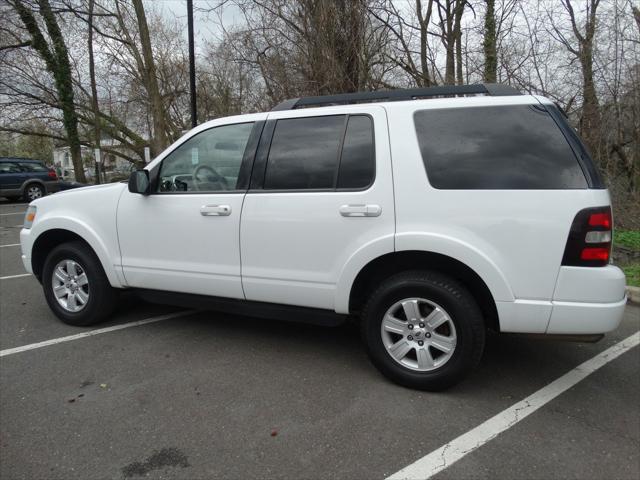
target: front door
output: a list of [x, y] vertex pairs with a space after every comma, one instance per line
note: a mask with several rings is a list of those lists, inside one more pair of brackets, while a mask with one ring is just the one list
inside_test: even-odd
[[17, 162], [9, 161], [0, 162], [0, 192], [10, 195], [20, 195], [20, 190], [23, 183], [26, 179], [26, 174], [20, 167]]
[[222, 125], [197, 132], [178, 146], [151, 168], [152, 192], [146, 196], [125, 191], [118, 206], [117, 220], [123, 273], [128, 285], [133, 287], [236, 298], [244, 298], [240, 276], [239, 226], [243, 199], [247, 188], [248, 174], [243, 173], [252, 161], [250, 139], [259, 134], [255, 122]]

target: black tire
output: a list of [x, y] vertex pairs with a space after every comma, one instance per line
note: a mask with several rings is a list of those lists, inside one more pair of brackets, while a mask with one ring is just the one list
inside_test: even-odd
[[[75, 241], [58, 245], [50, 252], [45, 261], [42, 273], [42, 283], [46, 300], [53, 313], [65, 323], [76, 326], [86, 326], [98, 323], [109, 317], [117, 305], [118, 291], [111, 286], [98, 258], [91, 248], [83, 242]], [[65, 309], [58, 301], [53, 290], [53, 271], [58, 263], [65, 260], [71, 260], [77, 263], [88, 277], [88, 300], [82, 309], [77, 312], [71, 312]]]
[[24, 187], [23, 196], [22, 196], [24, 201], [29, 202], [45, 196], [46, 194], [45, 188], [41, 185], [37, 183], [30, 183]]
[[[361, 331], [371, 361], [386, 377], [403, 386], [420, 390], [439, 391], [450, 387], [459, 382], [479, 364], [484, 347], [486, 329], [481, 311], [474, 298], [462, 284], [454, 279], [438, 272], [422, 271], [410, 271], [395, 275], [385, 280], [369, 297], [362, 312]], [[415, 297], [424, 299], [436, 304], [444, 309], [455, 327], [456, 343], [450, 358], [440, 366], [430, 371], [416, 371], [396, 361], [387, 350], [381, 332], [383, 317], [392, 306], [401, 300]], [[403, 335], [398, 335], [399, 341], [404, 339]]]

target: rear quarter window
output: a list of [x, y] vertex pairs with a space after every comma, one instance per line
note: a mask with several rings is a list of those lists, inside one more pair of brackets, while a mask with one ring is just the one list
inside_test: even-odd
[[433, 187], [440, 189], [579, 189], [588, 188], [585, 176], [572, 149], [552, 117], [542, 108], [531, 105], [517, 105], [427, 110], [417, 111], [414, 115], [415, 128], [422, 158], [424, 163], [429, 181]]

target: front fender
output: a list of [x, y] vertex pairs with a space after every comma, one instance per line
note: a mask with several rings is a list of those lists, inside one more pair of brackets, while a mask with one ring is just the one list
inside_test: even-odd
[[107, 242], [104, 235], [100, 235], [90, 226], [85, 222], [76, 218], [49, 216], [38, 220], [30, 230], [23, 229], [21, 233], [22, 253], [30, 259], [32, 258], [31, 250], [37, 239], [48, 231], [55, 229], [62, 230], [66, 230], [77, 235], [87, 242], [96, 254], [101, 264], [110, 283], [113, 287], [120, 288], [126, 286], [121, 276], [121, 270], [118, 265], [115, 265], [113, 259], [119, 259], [120, 255], [117, 243]]

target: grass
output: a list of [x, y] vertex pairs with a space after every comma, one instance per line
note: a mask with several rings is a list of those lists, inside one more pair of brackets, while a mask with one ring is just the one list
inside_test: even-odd
[[[621, 230], [614, 232], [614, 246], [620, 246], [632, 251], [640, 252], [640, 230]], [[631, 259], [629, 263], [623, 263], [619, 265], [625, 273], [627, 280], [627, 285], [640, 287], [640, 263], [636, 260]]]
[[619, 231], [614, 231], [614, 244], [623, 246], [636, 251], [640, 251], [640, 230], [621, 230]]
[[627, 285], [633, 286], [640, 287], [640, 264], [633, 264], [621, 267], [625, 274], [627, 279]]

